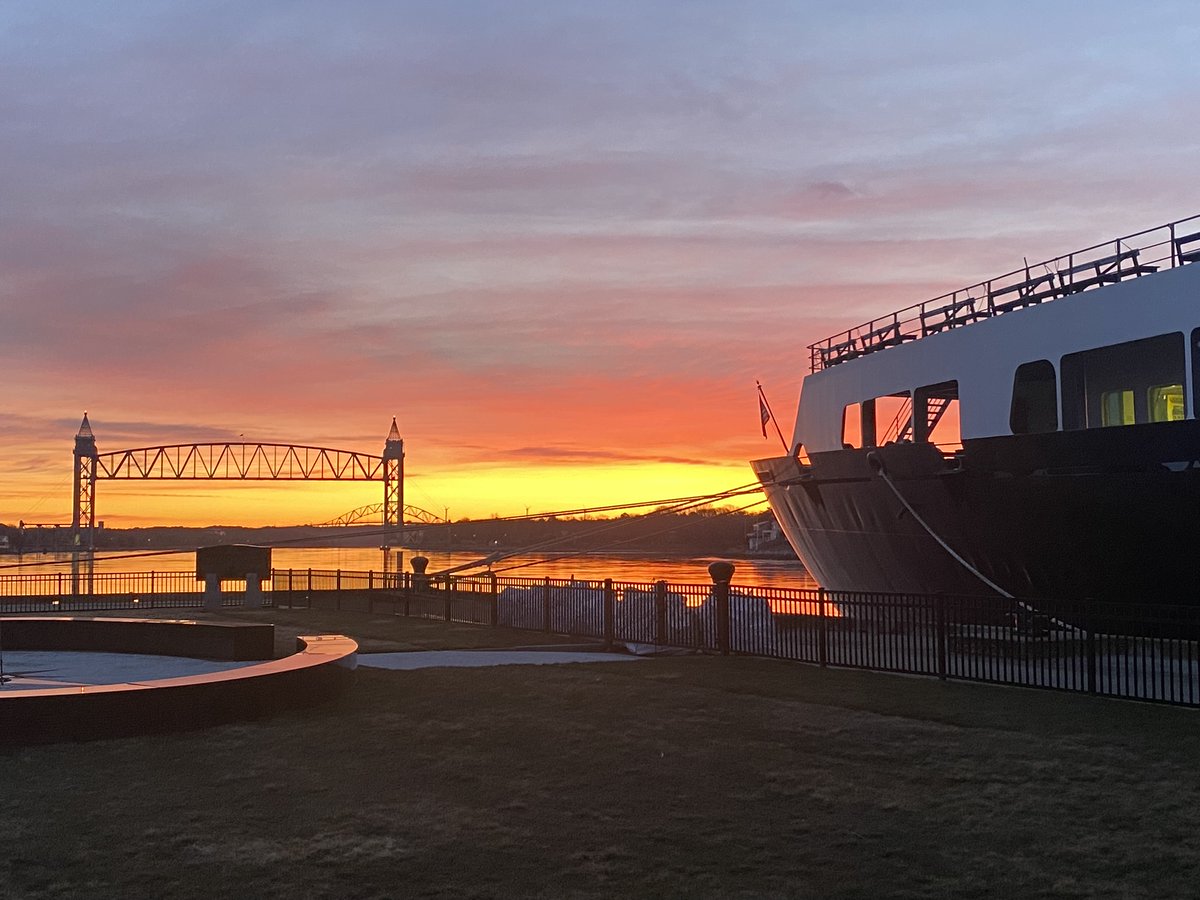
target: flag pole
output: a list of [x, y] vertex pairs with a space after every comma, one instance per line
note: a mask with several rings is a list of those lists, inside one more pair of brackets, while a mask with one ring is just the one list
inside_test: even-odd
[[760, 399], [766, 411], [768, 416], [774, 427], [783, 447], [785, 456], [790, 455], [790, 448], [781, 431], [765, 395], [764, 390], [760, 382], [756, 380], [756, 384]]

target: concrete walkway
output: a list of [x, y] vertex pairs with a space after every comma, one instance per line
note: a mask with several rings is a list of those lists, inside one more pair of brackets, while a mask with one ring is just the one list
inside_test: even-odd
[[615, 653], [538, 650], [447, 650], [439, 651], [388, 652], [384, 653], [359, 653], [357, 657], [359, 666], [400, 670], [409, 670], [436, 667], [486, 667], [502, 665], [543, 665], [548, 664], [626, 662], [639, 660], [635, 656]]
[[[130, 683], [218, 672], [258, 663], [219, 661], [170, 656], [76, 651], [4, 651], [3, 656], [3, 681], [0, 691], [7, 692], [32, 689]], [[637, 657], [618, 653], [534, 650], [462, 650], [374, 653], [357, 653], [358, 665], [379, 668], [405, 670], [435, 667], [478, 667], [502, 665], [529, 665], [634, 661]]]
[[93, 685], [133, 683], [143, 681], [213, 673], [258, 663], [205, 660], [184, 657], [102, 652], [33, 650], [27, 651], [4, 651], [3, 656], [3, 672], [5, 680], [0, 691]]

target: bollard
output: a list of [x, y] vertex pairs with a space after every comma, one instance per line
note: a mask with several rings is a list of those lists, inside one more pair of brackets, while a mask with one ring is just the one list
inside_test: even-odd
[[428, 591], [430, 578], [425, 572], [429, 563], [428, 558], [419, 555], [414, 557], [410, 560], [413, 571], [409, 575], [409, 589], [405, 594], [404, 616], [409, 616], [411, 612], [410, 606], [411, 598], [414, 593], [423, 593]]
[[429, 562], [428, 558], [421, 556], [414, 556], [411, 561], [412, 570], [411, 577], [411, 588], [415, 591], [425, 591], [429, 589], [430, 577], [425, 573]]
[[725, 561], [712, 562], [708, 567], [709, 574], [713, 582], [712, 595], [715, 602], [717, 633], [717, 648], [722, 655], [728, 655], [730, 646], [730, 615], [729, 602], [730, 584], [735, 568], [733, 564]]

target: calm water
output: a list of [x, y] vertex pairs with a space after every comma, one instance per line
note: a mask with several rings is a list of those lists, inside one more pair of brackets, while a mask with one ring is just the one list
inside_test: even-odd
[[[499, 575], [536, 578], [570, 578], [640, 582], [663, 580], [667, 582], [709, 584], [707, 567], [713, 558], [689, 559], [622, 555], [588, 556], [523, 555], [494, 562], [493, 569]], [[277, 569], [336, 569], [380, 572], [385, 570], [384, 554], [380, 549], [336, 547], [326, 548], [284, 548], [272, 550], [272, 565]], [[731, 560], [735, 566], [734, 585], [786, 588], [811, 588], [817, 586], [797, 560]], [[93, 570], [98, 573], [114, 573], [195, 571], [194, 552], [184, 551], [164, 555], [126, 554], [116, 551], [97, 554]], [[69, 554], [28, 554], [21, 556], [0, 556], [0, 575], [47, 574], [71, 571], [71, 559]], [[387, 570], [411, 570], [410, 560], [417, 554], [431, 559], [427, 570], [431, 573], [481, 559], [483, 554], [459, 552], [450, 553], [392, 549]]]

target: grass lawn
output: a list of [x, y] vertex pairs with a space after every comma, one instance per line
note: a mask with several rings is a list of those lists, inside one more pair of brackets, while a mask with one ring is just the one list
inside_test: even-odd
[[[768, 897], [1188, 897], [1200, 883], [1200, 719], [1191, 711], [1072, 696], [836, 670], [745, 658], [685, 657], [622, 664], [389, 671], [359, 669], [354, 687], [336, 703], [271, 719], [188, 734], [0, 751], [0, 841], [3, 896], [98, 897], [605, 897], [609, 896]], [[548, 643], [544, 635], [343, 613], [268, 610], [231, 616], [278, 621], [282, 631], [341, 631], [371, 647], [420, 649]]]

